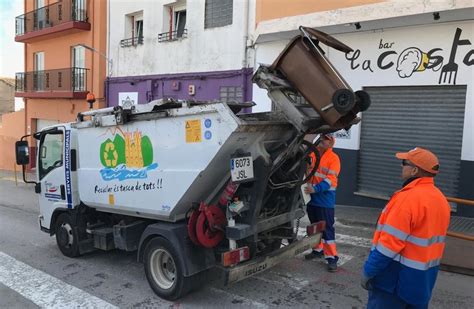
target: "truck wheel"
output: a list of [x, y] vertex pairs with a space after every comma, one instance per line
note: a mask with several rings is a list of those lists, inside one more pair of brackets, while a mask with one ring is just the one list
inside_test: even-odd
[[161, 237], [158, 237], [151, 240], [147, 245], [144, 252], [145, 271], [148, 282], [155, 293], [160, 297], [167, 300], [175, 300], [185, 295], [191, 290], [193, 277], [184, 277], [181, 260], [173, 246], [169, 241]]
[[65, 256], [70, 257], [76, 257], [80, 255], [79, 250], [78, 237], [76, 229], [74, 229], [74, 225], [69, 214], [67, 213], [63, 213], [58, 216], [56, 223], [56, 232], [55, 230], [56, 240], [57, 244], [60, 250]]

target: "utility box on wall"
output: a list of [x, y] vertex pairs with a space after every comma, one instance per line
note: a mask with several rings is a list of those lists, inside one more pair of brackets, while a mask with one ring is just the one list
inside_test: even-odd
[[177, 91], [181, 90], [180, 89], [180, 83], [181, 85], [180, 81], [173, 81], [172, 84], [172, 90]]
[[194, 96], [195, 94], [195, 85], [188, 85], [188, 93], [190, 96]]

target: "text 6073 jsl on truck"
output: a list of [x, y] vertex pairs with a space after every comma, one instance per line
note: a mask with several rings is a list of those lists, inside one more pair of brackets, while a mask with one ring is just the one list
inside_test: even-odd
[[[240, 109], [254, 103], [204, 102], [163, 99], [126, 108], [113, 107], [79, 113], [77, 121], [48, 127], [33, 135], [37, 142], [35, 190], [39, 197], [40, 212], [39, 223], [41, 230], [55, 236], [60, 252], [69, 257], [76, 257], [96, 249], [137, 251], [138, 260], [143, 263], [149, 284], [158, 296], [171, 300], [179, 298], [195, 287], [204, 273], [211, 269], [221, 271], [225, 284], [236, 282], [263, 271], [308, 249], [320, 240], [324, 222], [309, 226], [305, 237], [298, 239], [296, 231], [299, 220], [304, 214], [301, 185], [316, 172], [317, 164], [308, 172], [307, 158], [312, 151], [320, 158], [314, 145], [303, 140], [306, 134], [325, 133], [348, 128], [359, 121], [357, 114], [369, 107], [369, 96], [363, 91], [354, 92], [324, 56], [324, 48], [333, 48], [345, 53], [352, 49], [333, 38], [313, 29], [301, 27], [301, 34], [294, 38], [271, 66], [260, 66], [252, 80], [266, 90], [276, 108], [271, 113], [237, 114]], [[29, 164], [28, 145], [25, 136], [16, 145], [17, 164]]]

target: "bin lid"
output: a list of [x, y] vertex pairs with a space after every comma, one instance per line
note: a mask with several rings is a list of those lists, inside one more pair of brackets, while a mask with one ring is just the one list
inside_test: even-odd
[[306, 27], [300, 27], [300, 29], [302, 29], [325, 45], [346, 53], [352, 51], [354, 50], [330, 35], [312, 28]]
[[[312, 28], [300, 26], [300, 30], [302, 29], [311, 36], [315, 38], [324, 44], [335, 49], [346, 53], [354, 50], [353, 49], [341, 42], [335, 38], [325, 33]], [[300, 40], [302, 40], [306, 37], [303, 32], [304, 31], [300, 31], [303, 33], [292, 38], [283, 51], [279, 55], [275, 60], [271, 66], [272, 69], [276, 69], [281, 61], [292, 47], [296, 43]]]

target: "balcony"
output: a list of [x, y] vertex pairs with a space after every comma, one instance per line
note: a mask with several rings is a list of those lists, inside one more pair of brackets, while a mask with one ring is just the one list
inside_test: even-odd
[[181, 29], [183, 30], [178, 30], [166, 32], [158, 34], [158, 42], [168, 42], [175, 41], [180, 39], [187, 38], [187, 29]]
[[15, 84], [15, 97], [38, 98], [60, 98], [85, 99], [88, 92], [87, 87], [87, 81], [88, 69], [82, 68], [76, 68], [74, 67], [61, 69], [16, 73]]
[[128, 47], [142, 45], [144, 41], [144, 37], [142, 36], [138, 36], [140, 37], [134, 37], [126, 39], [124, 39], [120, 41], [120, 45], [123, 49], [123, 47]]
[[63, 0], [16, 17], [15, 24], [16, 32], [15, 41], [18, 42], [30, 43], [40, 39], [52, 38], [58, 35], [73, 33], [81, 31], [88, 31], [92, 28], [88, 21], [87, 10], [87, 0]]

